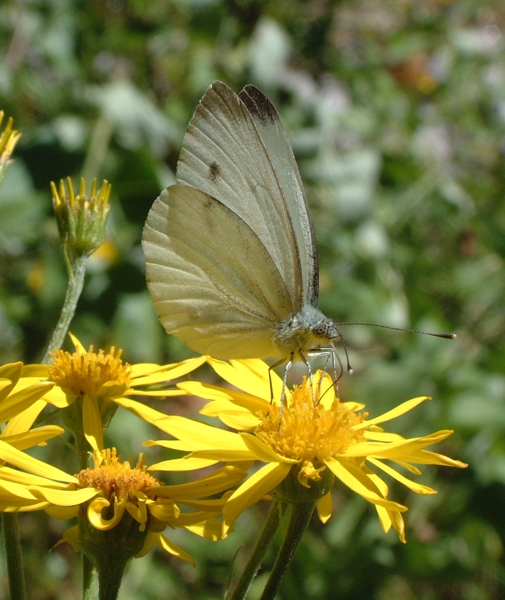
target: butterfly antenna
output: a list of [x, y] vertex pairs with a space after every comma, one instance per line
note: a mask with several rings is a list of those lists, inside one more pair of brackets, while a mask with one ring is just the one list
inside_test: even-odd
[[[453, 333], [437, 333], [422, 331], [421, 330], [407, 329], [383, 325], [373, 323], [357, 322], [348, 322], [344, 323], [337, 323], [336, 326], [349, 325], [359, 325], [375, 327], [404, 332], [411, 333], [421, 334], [435, 337], [439, 338], [450, 339], [456, 339], [457, 335]], [[345, 348], [345, 345], [342, 338], [341, 339], [342, 346]], [[346, 355], [347, 357], [347, 350]]]

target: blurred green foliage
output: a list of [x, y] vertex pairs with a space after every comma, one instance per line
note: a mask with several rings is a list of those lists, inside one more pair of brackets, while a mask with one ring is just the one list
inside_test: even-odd
[[[505, 597], [505, 571], [503, 566], [505, 479], [505, 309], [505, 168], [505, 4], [494, 0], [361, 0], [357, 2], [329, 0], [106, 0], [5, 0], [0, 6], [0, 106], [23, 134], [0, 191], [0, 360], [40, 360], [62, 304], [67, 280], [51, 206], [49, 183], [68, 176], [106, 179], [113, 184], [107, 244], [92, 258], [84, 292], [72, 329], [85, 345], [121, 347], [128, 362], [177, 360], [190, 354], [183, 345], [165, 335], [156, 318], [144, 280], [140, 234], [148, 209], [162, 188], [175, 181], [175, 166], [185, 128], [200, 97], [216, 77], [238, 90], [246, 83], [255, 83], [271, 97], [283, 117], [305, 182], [320, 251], [321, 308], [338, 321], [359, 321], [458, 334], [456, 342], [359, 326], [342, 327], [355, 373], [339, 382], [343, 398], [364, 401], [373, 415], [415, 395], [431, 394], [435, 400], [400, 420], [409, 437], [443, 427], [457, 430], [440, 451], [470, 463], [466, 472], [426, 469], [422, 481], [440, 490], [437, 496], [419, 498], [395, 487], [392, 495], [408, 504], [406, 547], [381, 531], [371, 506], [342, 490], [332, 519], [324, 526], [314, 522], [283, 585], [279, 598], [407, 600], [490, 600]], [[259, 508], [244, 514], [231, 538], [217, 545], [174, 532], [174, 539], [197, 558], [196, 570], [156, 553], [133, 563], [122, 590], [122, 599], [220, 598], [236, 548], [251, 542], [263, 517]], [[77, 559], [67, 545], [48, 553], [65, 526], [33, 514], [21, 520], [29, 570], [30, 599], [79, 598]], [[138, 423], [125, 418], [117, 432], [138, 438]], [[248, 551], [240, 551], [234, 567], [239, 571]], [[256, 599], [260, 585], [253, 587], [250, 597]]]

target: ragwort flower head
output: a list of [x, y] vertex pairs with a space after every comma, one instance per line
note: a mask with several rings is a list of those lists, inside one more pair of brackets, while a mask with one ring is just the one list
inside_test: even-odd
[[[339, 481], [374, 505], [384, 530], [395, 529], [401, 540], [405, 542], [405, 528], [402, 514], [408, 508], [390, 499], [388, 487], [381, 474], [387, 474], [418, 494], [435, 494], [436, 490], [412, 480], [395, 469], [399, 466], [414, 475], [421, 474], [416, 464], [434, 464], [464, 468], [465, 464], [425, 449], [429, 446], [446, 439], [453, 431], [440, 431], [423, 437], [407, 439], [399, 435], [385, 432], [379, 425], [409, 412], [429, 397], [414, 398], [375, 418], [370, 418], [363, 405], [356, 402], [340, 402], [328, 374], [316, 373], [313, 388], [308, 381], [286, 392], [285, 403], [281, 406], [282, 380], [260, 360], [240, 360], [225, 362], [209, 359], [210, 363], [219, 375], [237, 389], [229, 389], [196, 382], [182, 382], [178, 386], [186, 392], [212, 401], [200, 411], [204, 415], [218, 418], [237, 433], [179, 417], [167, 416], [152, 410], [142, 410], [127, 400], [120, 403], [177, 439], [149, 442], [161, 446], [191, 452], [187, 457], [157, 464], [153, 468], [173, 470], [194, 468], [224, 462], [258, 461], [264, 464], [232, 494], [223, 510], [225, 525], [228, 530], [242, 511], [274, 490], [286, 502], [297, 503], [317, 500], [318, 517], [324, 522], [332, 516], [331, 488]], [[270, 401], [270, 376], [275, 397]]]
[[113, 346], [107, 354], [102, 350], [95, 352], [92, 345], [87, 352], [75, 336], [70, 335], [75, 347], [75, 352], [71, 353], [59, 350], [52, 353], [53, 364], [32, 367], [31, 373], [40, 376], [45, 376], [57, 385], [50, 400], [57, 407], [62, 409], [62, 416], [66, 424], [76, 437], [83, 434], [93, 450], [104, 449], [103, 432], [108, 425], [118, 406], [118, 400], [124, 397], [139, 396], [148, 396], [160, 398], [182, 394], [179, 389], [146, 389], [146, 386], [165, 384], [189, 372], [203, 363], [205, 358], [201, 357], [169, 365], [161, 365], [146, 363], [131, 365], [121, 360], [122, 350], [117, 351]]
[[225, 492], [242, 480], [247, 473], [235, 466], [225, 467], [189, 484], [168, 486], [148, 472], [143, 455], [135, 462], [122, 460], [115, 448], [93, 452], [93, 466], [72, 475], [21, 452], [0, 441], [0, 459], [8, 464], [0, 465], [0, 489], [4, 495], [0, 510], [8, 512], [44, 510], [54, 518], [65, 519], [79, 516], [79, 523], [65, 532], [63, 541], [67, 541], [78, 551], [83, 550], [97, 568], [107, 571], [110, 560], [126, 563], [130, 558], [143, 556], [155, 545], [173, 555], [193, 563], [192, 557], [162, 533], [167, 528], [181, 527], [213, 541], [222, 538], [222, 522], [215, 517], [221, 512], [227, 497], [207, 499], [211, 496]]

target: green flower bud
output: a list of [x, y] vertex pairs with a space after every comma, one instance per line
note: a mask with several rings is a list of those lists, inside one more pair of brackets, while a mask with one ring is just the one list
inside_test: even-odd
[[[13, 119], [9, 118], [7, 125], [3, 132], [0, 133], [0, 181], [1, 183], [7, 167], [12, 162], [11, 157], [15, 147], [22, 133], [12, 129]], [[4, 112], [0, 110], [0, 126], [4, 116]]]
[[103, 242], [106, 222], [110, 208], [109, 201], [111, 186], [105, 179], [101, 187], [97, 192], [97, 182], [95, 178], [92, 183], [90, 196], [86, 196], [86, 185], [83, 177], [80, 181], [79, 194], [75, 194], [71, 179], [67, 177], [68, 193], [64, 181], [60, 179], [59, 192], [52, 181], [51, 188], [53, 199], [53, 206], [56, 214], [60, 239], [72, 258], [79, 256], [92, 254]]

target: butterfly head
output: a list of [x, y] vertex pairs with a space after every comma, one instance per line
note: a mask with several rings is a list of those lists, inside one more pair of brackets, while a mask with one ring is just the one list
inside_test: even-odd
[[324, 346], [329, 346], [333, 340], [341, 338], [341, 335], [335, 323], [327, 317], [318, 309], [310, 305], [306, 305], [297, 314], [293, 315], [276, 326], [274, 336], [274, 341], [279, 350], [279, 354], [284, 357], [291, 355], [303, 359], [304, 355], [317, 347]]

